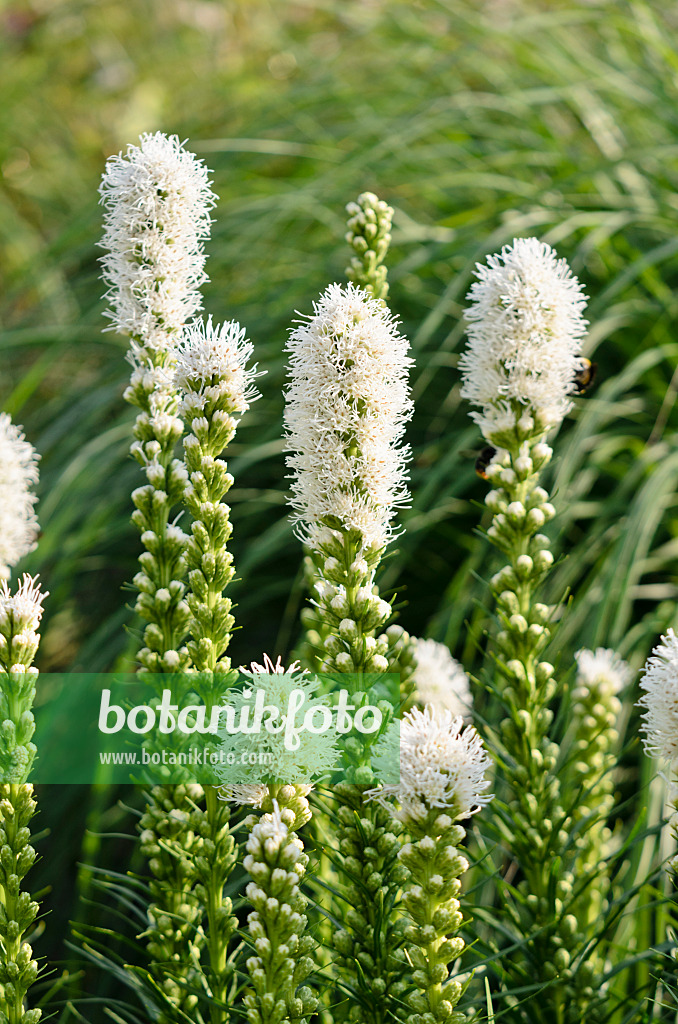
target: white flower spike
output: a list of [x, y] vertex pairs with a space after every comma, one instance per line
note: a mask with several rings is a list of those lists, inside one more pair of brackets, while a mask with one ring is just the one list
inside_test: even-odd
[[559, 423], [571, 407], [570, 396], [575, 388], [575, 376], [582, 367], [581, 340], [586, 332], [587, 321], [583, 317], [586, 299], [579, 281], [572, 275], [568, 265], [549, 245], [534, 238], [515, 239], [497, 254], [488, 257], [487, 265], [477, 265], [476, 278], [467, 296], [471, 303], [466, 310], [468, 345], [459, 362], [463, 377], [462, 396], [481, 409], [470, 414], [490, 441], [496, 428], [506, 429], [507, 420], [519, 418], [512, 403], [528, 406], [544, 430]]
[[645, 690], [637, 705], [645, 709], [641, 729], [645, 734], [643, 742], [647, 753], [657, 755], [675, 765], [678, 760], [678, 638], [673, 629], [669, 629], [666, 635], [661, 637], [661, 641], [653, 650], [647, 661], [640, 682], [641, 689]]
[[38, 501], [32, 489], [38, 480], [38, 455], [30, 443], [26, 440], [21, 428], [13, 424], [8, 414], [0, 413], [0, 579], [8, 578], [12, 567], [25, 555], [35, 549], [39, 527], [34, 505]]
[[184, 148], [177, 137], [157, 132], [142, 134], [139, 146], [130, 145], [126, 154], [119, 154], [108, 159], [100, 188], [101, 202], [105, 208], [105, 233], [100, 245], [109, 251], [102, 259], [103, 276], [109, 287], [107, 294], [111, 307], [107, 314], [116, 330], [131, 336], [133, 355], [143, 356], [143, 349], [165, 350], [169, 342], [202, 307], [200, 287], [206, 280], [204, 242], [210, 231], [210, 211], [217, 199], [210, 188], [209, 171], [202, 162]]
[[407, 465], [410, 449], [400, 444], [412, 408], [407, 377], [411, 362], [408, 340], [399, 333], [399, 324], [382, 303], [350, 283], [346, 288], [332, 283], [314, 306], [314, 313], [291, 331], [288, 346], [291, 382], [286, 395], [285, 426], [289, 456], [286, 463], [292, 471], [292, 505], [305, 537], [313, 545], [322, 531], [322, 521], [328, 518], [338, 519], [343, 528], [361, 531], [365, 543], [383, 547], [393, 534], [392, 520], [398, 507], [408, 504]]

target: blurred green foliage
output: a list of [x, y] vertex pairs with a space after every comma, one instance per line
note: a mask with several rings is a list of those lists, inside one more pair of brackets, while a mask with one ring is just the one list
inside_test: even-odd
[[[139, 539], [129, 523], [131, 490], [141, 479], [128, 454], [133, 413], [120, 399], [128, 371], [124, 339], [105, 332], [96, 248], [101, 231], [96, 189], [105, 159], [147, 130], [176, 133], [209, 162], [220, 199], [209, 249], [205, 310], [246, 324], [262, 370], [262, 398], [247, 415], [232, 447], [234, 552], [239, 582], [232, 588], [241, 630], [232, 643], [234, 662], [289, 652], [296, 640], [301, 602], [300, 547], [287, 520], [281, 423], [285, 330], [330, 281], [344, 278], [344, 204], [368, 188], [395, 206], [389, 304], [401, 317], [415, 350], [412, 503], [402, 518], [406, 531], [382, 572], [382, 591], [398, 588], [406, 628], [447, 641], [469, 669], [480, 669], [487, 598], [484, 583], [494, 557], [476, 529], [485, 488], [473, 471], [479, 437], [459, 397], [458, 354], [464, 338], [461, 311], [475, 262], [517, 235], [538, 234], [568, 259], [590, 294], [588, 350], [599, 364], [598, 382], [560, 433], [551, 480], [560, 514], [555, 527], [561, 560], [550, 581], [550, 599], [573, 593], [552, 657], [567, 671], [579, 646], [614, 645], [638, 667], [658, 633], [674, 619], [677, 589], [678, 345], [673, 329], [678, 309], [678, 80], [677, 9], [658, 0], [383, 0], [298, 0], [30, 0], [0, 8], [0, 265], [0, 404], [21, 424], [42, 455], [41, 543], [25, 567], [40, 572], [50, 592], [41, 655], [42, 668], [104, 670], [124, 663], [131, 644], [123, 626], [135, 628], [124, 584], [134, 575]], [[61, 935], [74, 911], [75, 861], [90, 804], [96, 829], [118, 827], [123, 812], [97, 820], [109, 798], [94, 789], [87, 799], [66, 792], [43, 803], [43, 819], [59, 836], [64, 885], [53, 901], [53, 935]], [[628, 756], [624, 795], [635, 800], [639, 759], [637, 741]], [[36, 883], [54, 881], [54, 858], [35, 870]], [[123, 858], [117, 845], [104, 856]]]

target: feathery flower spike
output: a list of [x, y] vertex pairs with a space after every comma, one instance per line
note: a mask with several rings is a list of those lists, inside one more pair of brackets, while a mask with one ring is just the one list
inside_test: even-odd
[[432, 639], [414, 638], [412, 642], [414, 666], [412, 680], [415, 687], [415, 695], [418, 702], [424, 706], [430, 704], [437, 708], [449, 710], [452, 715], [469, 717], [472, 701], [469, 679], [462, 667], [452, 656], [447, 646]]
[[581, 340], [586, 331], [587, 322], [582, 316], [586, 301], [580, 283], [572, 274], [565, 260], [559, 259], [552, 247], [534, 238], [518, 239], [487, 259], [487, 265], [477, 265], [476, 278], [467, 296], [471, 303], [466, 309], [468, 345], [460, 360], [463, 377], [462, 396], [481, 410], [470, 413], [489, 442], [501, 442], [501, 435], [512, 428], [520, 417], [533, 418], [537, 431], [543, 432], [561, 421], [571, 407], [570, 395], [575, 391], [575, 376], [582, 367]]
[[166, 349], [168, 336], [177, 334], [203, 306], [199, 288], [206, 280], [204, 242], [210, 231], [210, 212], [217, 198], [210, 189], [209, 172], [204, 163], [184, 148], [177, 137], [157, 132], [142, 134], [139, 146], [129, 145], [126, 154], [119, 154], [108, 159], [100, 189], [101, 201], [105, 208], [105, 232], [101, 245], [109, 251], [102, 260], [111, 308], [107, 314], [114, 328], [131, 337], [133, 354], [143, 360], [147, 350]]
[[643, 741], [646, 753], [656, 755], [670, 763], [674, 768], [678, 759], [678, 637], [671, 627], [647, 660], [639, 685], [645, 691], [638, 702], [638, 706], [644, 709], [643, 722], [641, 729], [644, 734]]
[[317, 546], [326, 522], [361, 532], [365, 544], [383, 549], [393, 534], [392, 520], [397, 508], [408, 503], [406, 464], [410, 449], [399, 444], [413, 409], [406, 376], [412, 360], [407, 354], [410, 343], [398, 332], [398, 323], [382, 303], [354, 286], [332, 284], [315, 304], [313, 315], [299, 322], [288, 340], [291, 382], [286, 395], [285, 424], [288, 456], [287, 465], [292, 471], [292, 504], [295, 520], [302, 524], [300, 532], [311, 546]]
[[39, 527], [34, 507], [37, 500], [33, 488], [38, 480], [38, 454], [26, 439], [21, 427], [14, 425], [7, 413], [0, 413], [0, 579], [9, 577], [11, 568], [25, 555], [35, 549]]

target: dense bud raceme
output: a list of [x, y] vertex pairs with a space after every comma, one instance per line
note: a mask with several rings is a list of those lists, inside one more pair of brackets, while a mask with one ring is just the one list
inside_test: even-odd
[[410, 344], [399, 332], [397, 322], [382, 303], [350, 283], [346, 288], [333, 283], [315, 304], [313, 315], [301, 321], [291, 333], [288, 343], [291, 382], [286, 395], [285, 423], [289, 466], [292, 471], [292, 507], [309, 543], [317, 542], [326, 520], [341, 524], [342, 529], [360, 531], [366, 543], [382, 548], [391, 537], [394, 512], [408, 500], [406, 463], [410, 449], [399, 444], [412, 411], [407, 375], [412, 360], [407, 354]]
[[472, 702], [469, 679], [462, 667], [452, 656], [447, 646], [432, 639], [415, 638], [413, 642], [413, 655], [415, 664], [413, 678], [416, 700], [424, 706], [430, 704], [439, 709], [447, 709], [455, 716], [468, 716], [471, 708]]
[[640, 682], [641, 688], [645, 691], [637, 703], [644, 711], [641, 729], [644, 733], [644, 744], [647, 753], [656, 755], [670, 762], [675, 767], [678, 757], [678, 637], [671, 627], [647, 660]]
[[353, 252], [350, 263], [346, 270], [347, 277], [355, 284], [363, 288], [375, 298], [385, 301], [388, 295], [387, 271], [384, 262], [391, 240], [391, 224], [394, 211], [388, 204], [369, 191], [358, 196], [357, 201], [348, 203], [345, 209], [348, 215], [346, 239]]
[[109, 251], [102, 259], [104, 278], [109, 286], [108, 298], [111, 305], [108, 315], [116, 329], [131, 336], [134, 354], [143, 355], [143, 349], [165, 349], [169, 336], [176, 334], [202, 307], [199, 286], [207, 280], [203, 242], [210, 232], [210, 211], [217, 199], [210, 189], [209, 170], [174, 137], [159, 132], [142, 134], [139, 146], [129, 145], [126, 154], [119, 154], [108, 159], [100, 189], [101, 201], [105, 208], [105, 232], [101, 245]]
[[471, 303], [465, 311], [469, 344], [460, 361], [463, 377], [462, 396], [481, 409], [471, 414], [488, 440], [513, 427], [517, 420], [532, 413], [542, 431], [560, 422], [571, 406], [570, 396], [575, 387], [575, 376], [582, 366], [580, 347], [587, 324], [582, 315], [586, 300], [577, 278], [573, 276], [565, 260], [558, 258], [550, 246], [534, 238], [516, 239], [477, 268], [476, 279], [467, 296]]
[[474, 727], [464, 725], [463, 719], [447, 709], [429, 705], [422, 711], [417, 708], [408, 711], [400, 722], [393, 723], [380, 743], [374, 761], [378, 775], [380, 761], [390, 762], [392, 745], [399, 735], [400, 759], [400, 781], [368, 792], [382, 803], [389, 797], [396, 797], [401, 806], [400, 815], [403, 821], [425, 819], [432, 809], [443, 809], [456, 820], [464, 819], [479, 810], [493, 798], [485, 792], [491, 784], [484, 776], [492, 764]]
[[25, 555], [35, 548], [39, 527], [34, 508], [37, 499], [32, 489], [38, 480], [38, 456], [31, 444], [26, 440], [21, 428], [13, 424], [8, 414], [0, 412], [0, 579], [8, 578], [12, 567]]

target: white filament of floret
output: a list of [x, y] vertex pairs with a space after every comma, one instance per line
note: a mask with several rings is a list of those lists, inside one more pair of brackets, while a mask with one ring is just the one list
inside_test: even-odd
[[399, 723], [400, 729], [400, 783], [382, 785], [381, 789], [366, 791], [369, 796], [385, 803], [389, 797], [396, 797], [401, 805], [401, 818], [424, 819], [431, 809], [444, 809], [458, 819], [462, 819], [478, 811], [493, 798], [486, 791], [492, 783], [483, 776], [492, 764], [483, 747], [481, 738], [472, 726], [464, 726], [463, 719], [447, 710], [428, 706], [422, 711], [416, 707], [407, 712]]
[[246, 339], [246, 330], [233, 320], [215, 326], [210, 315], [206, 323], [200, 318], [184, 328], [173, 350], [174, 357], [174, 384], [184, 392], [204, 392], [217, 387], [220, 394], [226, 396], [233, 410], [237, 412], [244, 412], [259, 395], [251, 383], [257, 375], [256, 366], [248, 368], [247, 364], [253, 354], [253, 344]]
[[313, 315], [299, 322], [288, 341], [290, 383], [287, 390], [285, 415], [287, 464], [292, 471], [292, 508], [306, 538], [313, 542], [325, 517], [337, 517], [344, 528], [360, 530], [367, 544], [385, 545], [392, 534], [392, 520], [397, 508], [408, 504], [407, 475], [408, 448], [400, 443], [412, 410], [407, 376], [411, 361], [408, 340], [399, 333], [397, 321], [383, 304], [352, 284], [345, 287], [332, 283], [314, 306]]
[[422, 705], [432, 704], [435, 708], [447, 709], [455, 716], [468, 716], [472, 703], [469, 679], [462, 667], [452, 656], [447, 646], [432, 639], [415, 638], [414, 643], [414, 650], [416, 662], [413, 679], [418, 700]]
[[607, 692], [615, 695], [622, 691], [631, 680], [631, 670], [629, 666], [614, 650], [600, 647], [595, 650], [582, 649], [575, 654], [575, 658], [577, 666], [577, 685], [585, 688], [589, 691], [598, 690]]
[[39, 479], [37, 465], [39, 458], [32, 445], [26, 440], [21, 428], [13, 424], [8, 414], [0, 412], [0, 579], [9, 577], [9, 571], [20, 559], [35, 548], [39, 526], [34, 507], [37, 499], [32, 489]]
[[143, 348], [165, 350], [171, 337], [200, 310], [202, 303], [199, 287], [206, 281], [204, 242], [210, 231], [210, 211], [217, 198], [210, 189], [209, 172], [203, 163], [183, 147], [178, 138], [158, 132], [142, 134], [139, 146], [129, 145], [126, 153], [111, 157], [107, 162], [100, 189], [101, 202], [105, 208], [105, 231], [101, 244], [109, 252], [102, 258], [103, 276], [109, 288], [110, 309], [107, 314], [116, 329], [131, 336], [133, 351]]
[[488, 257], [487, 265], [477, 265], [476, 278], [467, 296], [471, 303], [466, 310], [468, 345], [460, 360], [463, 377], [462, 395], [482, 411], [470, 413], [480, 425], [485, 435], [491, 434], [496, 419], [505, 425], [512, 419], [511, 401], [527, 405], [540, 414], [542, 423], [553, 425], [559, 422], [570, 408], [576, 373], [581, 367], [581, 340], [586, 331], [587, 322], [582, 316], [587, 301], [581, 286], [564, 259], [559, 259], [551, 247], [535, 238], [514, 239], [513, 245], [505, 245], [499, 253]]
[[49, 593], [41, 591], [37, 576], [32, 576], [25, 573], [16, 590], [12, 593], [6, 580], [0, 581], [0, 627], [4, 628], [11, 622], [13, 634], [26, 632], [35, 633], [39, 627], [43, 612], [42, 603]]
[[232, 802], [238, 805], [250, 805], [254, 807], [261, 807], [269, 792], [268, 786], [263, 783], [254, 783], [248, 784], [244, 783], [240, 784], [224, 785], [219, 788], [218, 794], [220, 799]]
[[641, 729], [645, 734], [643, 740], [646, 752], [650, 754], [656, 754], [674, 764], [678, 759], [678, 638], [673, 629], [669, 629], [666, 635], [661, 637], [661, 641], [653, 650], [647, 661], [640, 682], [641, 688], [645, 691], [638, 702], [639, 706], [645, 709]]

